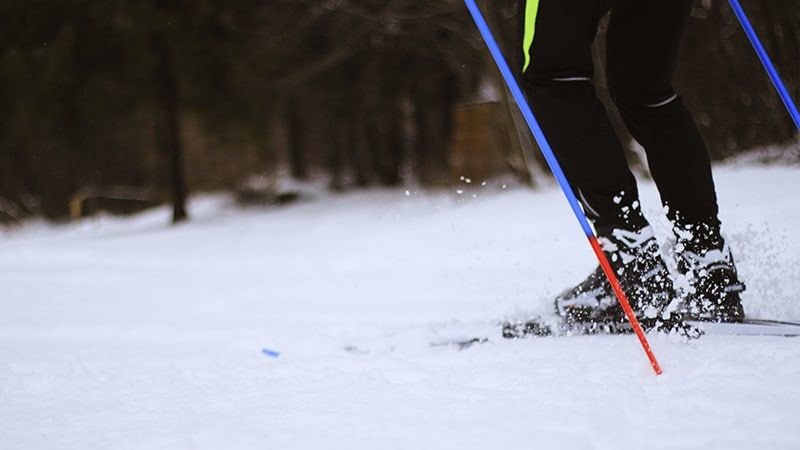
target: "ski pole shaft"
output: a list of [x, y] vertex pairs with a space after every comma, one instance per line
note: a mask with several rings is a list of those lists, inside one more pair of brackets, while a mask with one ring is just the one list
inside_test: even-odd
[[799, 132], [800, 130], [800, 114], [785, 85], [766, 51], [756, 33], [739, 1], [740, 0], [728, 0], [735, 14], [742, 26], [748, 38], [755, 50], [762, 64], [767, 72], [780, 96], [786, 108], [793, 120]]
[[657, 375], [661, 374], [662, 370], [647, 340], [643, 330], [631, 307], [627, 298], [620, 286], [619, 282], [588, 221], [553, 151], [504, 57], [488, 25], [474, 0], [464, 0], [476, 24], [521, 112], [554, 176], [558, 182], [586, 236], [626, 315], [653, 369]]

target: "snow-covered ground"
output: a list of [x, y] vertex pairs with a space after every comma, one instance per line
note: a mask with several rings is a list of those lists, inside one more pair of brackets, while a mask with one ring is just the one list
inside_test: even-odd
[[[553, 188], [532, 191], [474, 187], [460, 195], [389, 191], [340, 195], [274, 210], [237, 210], [221, 198], [195, 201], [191, 224], [169, 228], [164, 208], [128, 219], [96, 219], [69, 226], [30, 225], [13, 233], [0, 234], [0, 449], [253, 449], [642, 449], [800, 449], [800, 338], [706, 337], [690, 344], [659, 335], [650, 339], [666, 373], [655, 378], [634, 336], [575, 337], [493, 342], [462, 351], [429, 345], [432, 340], [487, 330], [489, 321], [517, 313], [548, 310], [552, 296], [593, 269], [594, 259], [559, 191]], [[800, 320], [800, 168], [762, 167], [720, 167], [716, 173], [724, 223], [748, 287], [745, 309], [752, 316]], [[657, 215], [657, 193], [645, 182], [642, 195], [662, 237], [668, 227]]]

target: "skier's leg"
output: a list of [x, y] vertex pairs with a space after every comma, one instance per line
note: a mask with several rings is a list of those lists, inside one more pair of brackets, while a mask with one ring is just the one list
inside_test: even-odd
[[647, 225], [640, 211], [635, 180], [628, 167], [623, 149], [611, 125], [604, 107], [597, 98], [592, 82], [593, 72], [591, 45], [595, 37], [599, 20], [611, 6], [609, 0], [527, 0], [523, 2], [525, 23], [523, 41], [524, 62], [522, 85], [553, 149], [576, 194], [600, 235], [608, 234], [614, 228], [640, 229]]
[[671, 85], [683, 31], [691, 9], [692, 0], [619, 0], [612, 12], [607, 39], [607, 65], [609, 89], [631, 133], [645, 148], [652, 174], [657, 185], [663, 202], [669, 209], [668, 215], [675, 225], [679, 244], [676, 248], [680, 270], [688, 275], [691, 286], [684, 309], [689, 317], [720, 321], [737, 321], [745, 317], [739, 295], [746, 288], [739, 280], [730, 250], [721, 236], [716, 195], [706, 146], [692, 118]]
[[[600, 19], [612, 3], [606, 0], [527, 0], [527, 17], [524, 50], [527, 56], [522, 81], [532, 107], [586, 213], [593, 221], [602, 245], [635, 311], [646, 328], [663, 326], [659, 312], [672, 298], [674, 292], [652, 231], [641, 213], [635, 180], [628, 167], [623, 148], [614, 132], [604, 107], [597, 98], [592, 82], [593, 72], [591, 48]], [[626, 320], [605, 276], [599, 268], [585, 280], [557, 297], [555, 304], [557, 312], [569, 327], [578, 326], [598, 330], [623, 324]], [[538, 6], [535, 22], [531, 17], [533, 6]], [[535, 34], [529, 27], [535, 23]]]
[[682, 224], [702, 223], [717, 226], [717, 201], [706, 146], [690, 114], [672, 87], [672, 80], [677, 60], [682, 34], [691, 9], [692, 0], [619, 0], [612, 12], [607, 35], [607, 70], [609, 90], [630, 132], [645, 149], [652, 174], [671, 219]]

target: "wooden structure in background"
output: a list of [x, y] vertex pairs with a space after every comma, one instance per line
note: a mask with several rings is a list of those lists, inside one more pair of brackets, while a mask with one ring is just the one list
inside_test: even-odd
[[511, 146], [509, 142], [509, 137], [502, 120], [504, 116], [501, 103], [495, 102], [464, 104], [456, 107], [454, 111], [454, 131], [449, 150], [451, 174], [454, 180], [466, 177], [478, 182], [489, 179], [493, 176], [508, 172], [509, 165], [508, 161]]

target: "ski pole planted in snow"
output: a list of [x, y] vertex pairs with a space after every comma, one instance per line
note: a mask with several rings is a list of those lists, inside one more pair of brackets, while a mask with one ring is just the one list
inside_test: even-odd
[[488, 25], [474, 0], [464, 0], [506, 83], [519, 107], [524, 118], [535, 138], [543, 155], [566, 197], [591, 246], [623, 309], [656, 374], [660, 375], [662, 370], [631, 307], [605, 254], [600, 246], [588, 221], [547, 140], [502, 53]]
[[793, 120], [799, 132], [800, 130], [800, 114], [781, 78], [751, 24], [739, 1], [740, 0], [729, 0], [730, 5], [742, 26], [746, 34], [774, 85]]

